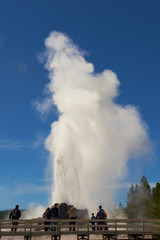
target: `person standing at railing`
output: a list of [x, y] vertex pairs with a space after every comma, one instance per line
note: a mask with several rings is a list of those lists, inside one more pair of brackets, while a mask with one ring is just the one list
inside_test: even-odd
[[[59, 218], [58, 203], [55, 203], [51, 208], [51, 219], [58, 219]], [[53, 228], [52, 226], [50, 229], [52, 232], [53, 230], [56, 231], [59, 229], [56, 227]], [[58, 225], [58, 222], [54, 221], [50, 223], [52, 224], [50, 225]]]
[[[94, 215], [94, 213], [92, 213], [91, 219], [95, 220], [96, 218]], [[95, 221], [94, 221], [90, 223], [93, 225], [95, 225]], [[93, 232], [95, 229], [95, 227], [92, 227]]]
[[[17, 220], [21, 217], [21, 213], [19, 209], [19, 205], [16, 205], [14, 209], [10, 212], [9, 219], [16, 220]], [[14, 221], [13, 220], [12, 225], [16, 225], [17, 226], [18, 225], [18, 221]], [[13, 228], [11, 228], [11, 231], [17, 231], [17, 227]]]
[[[71, 207], [67, 212], [68, 215], [69, 213], [69, 218], [72, 219], [76, 219], [77, 218], [76, 209], [73, 207]], [[70, 225], [76, 225], [76, 222], [72, 221], [71, 220]], [[73, 227], [73, 231], [75, 231], [75, 227]], [[72, 227], [70, 227], [70, 232], [72, 229]]]
[[[96, 219], [105, 219], [105, 212], [101, 205], [100, 205], [96, 215]], [[103, 225], [104, 223], [104, 221], [100, 222], [102, 221], [98, 221], [97, 225], [98, 224], [99, 225]], [[97, 230], [102, 230], [102, 227], [98, 227], [100, 228], [97, 228]]]
[[[51, 212], [50, 208], [47, 208], [45, 212], [44, 212], [42, 216], [43, 218], [49, 220], [47, 219], [51, 219]], [[48, 231], [49, 229], [49, 227], [46, 227], [45, 226], [44, 231]], [[48, 222], [44, 222], [44, 225], [48, 225], [51, 223], [47, 221]]]

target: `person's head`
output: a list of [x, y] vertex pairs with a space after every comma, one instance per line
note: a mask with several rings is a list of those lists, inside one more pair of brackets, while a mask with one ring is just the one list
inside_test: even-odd
[[50, 208], [47, 208], [46, 211], [50, 211]]
[[99, 205], [99, 209], [102, 209], [102, 207], [103, 206]]
[[16, 205], [15, 208], [18, 209], [19, 207], [19, 205]]
[[92, 213], [92, 216], [94, 216], [94, 213]]

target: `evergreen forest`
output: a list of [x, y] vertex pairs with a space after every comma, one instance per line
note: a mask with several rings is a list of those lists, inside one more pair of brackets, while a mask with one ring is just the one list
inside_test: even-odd
[[128, 193], [127, 198], [126, 207], [123, 207], [121, 203], [119, 207], [123, 210], [129, 219], [135, 219], [139, 218], [148, 219], [159, 219], [160, 217], [160, 183], [156, 183], [155, 187], [151, 188], [145, 176], [142, 176], [142, 177], [139, 184], [134, 185], [132, 184]]

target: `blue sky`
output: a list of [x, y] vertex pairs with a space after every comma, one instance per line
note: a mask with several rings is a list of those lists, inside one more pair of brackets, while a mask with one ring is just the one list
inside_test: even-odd
[[[160, 126], [159, 89], [160, 85], [159, 81], [160, 73], [159, 61], [160, 51], [160, 0], [80, 0], [13, 0], [0, 0], [0, 160], [1, 164], [0, 171], [0, 209], [8, 209], [19, 203], [22, 208], [26, 208], [31, 203], [47, 205], [50, 181], [46, 176], [46, 171], [49, 153], [44, 149], [44, 140], [49, 135], [51, 123], [57, 119], [57, 113], [55, 109], [46, 116], [40, 116], [33, 107], [33, 102], [37, 99], [43, 99], [44, 86], [48, 83], [48, 73], [38, 59], [39, 54], [44, 51], [44, 41], [51, 31], [65, 32], [81, 48], [87, 51], [86, 59], [94, 64], [95, 72], [100, 72], [105, 69], [109, 69], [116, 73], [120, 83], [120, 94], [116, 101], [123, 105], [129, 104], [137, 106], [142, 117], [148, 126], [148, 131], [152, 142], [153, 156], [146, 157], [146, 161], [143, 160], [137, 163], [133, 160], [129, 165], [129, 175], [124, 179], [124, 183], [138, 183], [142, 175], [145, 175], [150, 183], [160, 182], [160, 169], [159, 165], [160, 153], [159, 147], [160, 141]], [[125, 202], [128, 189], [124, 189], [122, 194], [117, 196], [115, 202]]]

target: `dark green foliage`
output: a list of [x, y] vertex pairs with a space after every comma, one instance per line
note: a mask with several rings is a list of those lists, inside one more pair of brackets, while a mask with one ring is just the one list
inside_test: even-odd
[[127, 196], [127, 204], [124, 210], [129, 219], [143, 218], [145, 219], [156, 218], [160, 218], [160, 183], [157, 183], [155, 188], [151, 191], [150, 185], [149, 185], [145, 176], [142, 176], [141, 180], [139, 185], [136, 185], [134, 188], [133, 183], [131, 186]]
[[155, 187], [154, 187], [152, 191], [153, 203], [153, 217], [156, 218], [160, 218], [160, 183], [157, 183]]
[[9, 215], [9, 214], [11, 210], [2, 210], [4, 211], [0, 211], [0, 220], [8, 219]]
[[140, 183], [139, 190], [139, 217], [142, 218], [152, 218], [152, 198], [150, 185], [149, 185], [145, 176], [142, 176]]
[[125, 213], [127, 214], [128, 218], [136, 218], [136, 213], [135, 215], [136, 210], [135, 212], [136, 207], [135, 194], [135, 190], [133, 184], [132, 184], [130, 188], [129, 192], [127, 196], [127, 205], [125, 209]]

